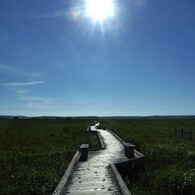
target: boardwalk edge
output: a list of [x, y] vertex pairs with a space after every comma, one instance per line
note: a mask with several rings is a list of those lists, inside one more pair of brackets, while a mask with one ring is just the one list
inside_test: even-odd
[[[126, 142], [113, 132], [111, 130], [107, 129], [106, 130], [116, 137], [125, 147], [125, 143], [126, 144], [128, 143]], [[140, 157], [137, 158], [144, 158], [145, 156], [141, 153], [136, 150], [133, 151]], [[131, 158], [133, 159], [129, 159], [132, 160], [136, 160], [136, 158]]]
[[114, 164], [111, 164], [110, 166], [114, 174], [115, 179], [119, 187], [121, 194], [122, 195], [131, 195], [131, 194], [124, 181], [123, 180], [116, 167]]
[[77, 151], [69, 164], [67, 169], [66, 169], [65, 173], [62, 178], [60, 182], [56, 188], [53, 194], [51, 195], [61, 195], [65, 189], [66, 185], [67, 182], [76, 163], [76, 161], [77, 163], [79, 158], [80, 154], [79, 156], [79, 151]]
[[106, 145], [99, 131], [95, 130], [91, 131], [92, 130], [87, 130], [87, 132], [92, 133], [96, 133], [97, 134], [97, 138], [100, 145], [100, 147], [98, 148], [89, 148], [89, 151], [101, 150], [106, 148]]
[[106, 147], [106, 145], [99, 131], [97, 131], [97, 133], [102, 150], [103, 149], [107, 148]]

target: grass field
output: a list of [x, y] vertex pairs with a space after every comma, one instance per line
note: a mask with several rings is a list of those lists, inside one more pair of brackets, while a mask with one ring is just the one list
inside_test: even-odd
[[[60, 119], [52, 120], [35, 119], [19, 120], [4, 120], [0, 119], [0, 171], [0, 194], [41, 194], [48, 195], [52, 193], [60, 180], [75, 152], [82, 143], [89, 143], [91, 147], [98, 147], [96, 136], [86, 133], [86, 129], [91, 121], [87, 120], [64, 120]], [[101, 123], [109, 128], [126, 141], [136, 145], [136, 149], [145, 155], [146, 171], [142, 175], [138, 175], [134, 178], [124, 178], [132, 194], [139, 195], [191, 195], [195, 194], [195, 139], [191, 140], [179, 138], [174, 135], [174, 127], [195, 130], [195, 120], [139, 120], [105, 120]]]
[[90, 122], [86, 120], [37, 120], [33, 119], [21, 120], [1, 120], [0, 121], [0, 194], [26, 194], [24, 195], [33, 194], [39, 194], [43, 195], [52, 194], [52, 193], [59, 182], [69, 163], [76, 151], [82, 143], [89, 143], [91, 147], [97, 147], [97, 141], [96, 136], [86, 133], [86, 129]]
[[126, 178], [126, 182], [132, 194], [141, 195], [195, 195], [195, 139], [191, 140], [179, 138], [174, 135], [174, 127], [183, 128], [187, 130], [191, 129], [195, 130], [195, 120], [163, 120], [106, 120], [102, 122], [105, 126], [113, 131], [127, 142], [130, 142], [136, 145], [136, 149], [145, 155], [146, 172], [141, 175], [139, 175], [135, 178]]

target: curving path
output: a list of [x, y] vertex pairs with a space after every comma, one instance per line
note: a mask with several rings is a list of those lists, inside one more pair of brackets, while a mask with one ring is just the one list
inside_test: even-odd
[[[95, 151], [89, 151], [88, 160], [84, 162], [79, 162], [72, 173], [70, 178], [67, 184], [64, 194], [79, 195], [108, 195], [112, 194], [117, 195], [121, 194], [118, 186], [115, 180], [115, 178], [109, 165], [114, 164], [121, 161], [125, 159], [128, 160], [128, 159], [124, 154], [124, 147], [112, 134], [105, 130], [98, 130], [100, 133], [106, 145], [106, 149]], [[96, 130], [95, 126], [91, 126], [91, 130]]]

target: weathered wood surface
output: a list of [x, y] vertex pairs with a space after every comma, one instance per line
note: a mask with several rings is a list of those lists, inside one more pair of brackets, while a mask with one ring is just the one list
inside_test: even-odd
[[81, 156], [80, 157], [80, 161], [86, 161], [88, 157], [88, 152], [89, 144], [83, 144], [80, 146], [80, 150]]
[[[124, 153], [124, 147], [110, 132], [102, 130], [98, 130], [100, 133], [106, 144], [106, 149], [102, 150], [94, 151], [89, 151], [88, 156], [88, 160], [84, 162], [79, 162], [72, 173], [70, 178], [66, 186], [65, 193], [63, 194], [80, 195], [111, 195], [109, 194], [119, 195], [121, 194], [118, 186], [112, 171], [109, 165], [119, 162], [123, 160], [128, 160]], [[91, 130], [96, 130], [92, 125]]]

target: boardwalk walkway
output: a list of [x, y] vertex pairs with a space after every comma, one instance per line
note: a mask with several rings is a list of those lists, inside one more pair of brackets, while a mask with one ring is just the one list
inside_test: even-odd
[[[88, 160], [84, 162], [78, 162], [67, 184], [64, 194], [79, 195], [111, 195], [109, 194], [115, 195], [119, 195], [121, 194], [112, 171], [109, 165], [114, 164], [123, 160], [129, 160], [124, 154], [124, 147], [110, 132], [103, 130], [98, 130], [100, 133], [106, 145], [106, 149], [102, 150], [93, 151], [89, 151]], [[90, 130], [96, 130], [93, 125]]]

